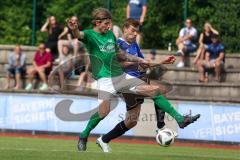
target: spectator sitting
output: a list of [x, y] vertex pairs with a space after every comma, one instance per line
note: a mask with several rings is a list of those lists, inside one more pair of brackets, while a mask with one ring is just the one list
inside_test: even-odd
[[155, 62], [156, 58], [156, 50], [155, 49], [151, 49], [146, 59], [151, 62]]
[[178, 68], [183, 67], [185, 66], [184, 61], [184, 57], [186, 53], [190, 53], [196, 51], [197, 47], [195, 43], [194, 45], [194, 40], [196, 40], [197, 36], [197, 30], [192, 26], [192, 22], [191, 19], [187, 19], [185, 23], [185, 27], [180, 30], [179, 36], [176, 41], [176, 46], [177, 44], [178, 48], [177, 54], [181, 55], [181, 60], [177, 65]]
[[6, 88], [7, 90], [10, 86], [10, 80], [12, 74], [16, 80], [14, 89], [19, 89], [21, 86], [21, 77], [25, 75], [26, 71], [26, 55], [21, 52], [21, 48], [18, 44], [15, 48], [14, 52], [9, 55], [8, 60], [8, 65], [9, 65], [7, 69], [7, 83]]
[[219, 34], [217, 30], [212, 27], [210, 23], [206, 22], [204, 25], [204, 32], [201, 33], [199, 40], [199, 48], [197, 52], [197, 54], [194, 60], [194, 64], [197, 64], [198, 59], [203, 60], [205, 56], [205, 52], [208, 46], [212, 43], [211, 38], [212, 35], [214, 34], [218, 35]]
[[[80, 48], [84, 47], [82, 43], [76, 38], [72, 38], [74, 37], [70, 31], [68, 27], [64, 27], [64, 28], [63, 32], [59, 35], [58, 40], [59, 38], [58, 43], [58, 47], [59, 57], [61, 57], [63, 49], [64, 44], [65, 45], [67, 45], [71, 48], [68, 49], [73, 48], [73, 53], [75, 57], [78, 55], [79, 51]], [[76, 16], [72, 16], [70, 20], [73, 23], [77, 23], [79, 22], [77, 17]], [[79, 30], [82, 30], [81, 26], [80, 28], [79, 26]], [[63, 40], [64, 36], [68, 36], [65, 39], [64, 38]]]
[[39, 90], [46, 90], [48, 89], [47, 80], [47, 75], [50, 73], [52, 65], [52, 57], [51, 53], [47, 52], [45, 46], [46, 45], [42, 43], [39, 45], [39, 49], [35, 54], [33, 61], [33, 66], [30, 68], [29, 68], [27, 72], [29, 77], [27, 86], [26, 86], [25, 90], [31, 90], [33, 87], [32, 82], [35, 75], [38, 74], [38, 75], [42, 81], [43, 82]]
[[218, 35], [214, 34], [213, 34], [211, 38], [212, 42], [212, 44], [207, 47], [206, 52], [206, 56], [204, 61], [198, 61], [197, 66], [198, 64], [198, 69], [200, 74], [200, 78], [199, 81], [202, 82], [208, 82], [208, 78], [209, 77], [205, 76], [205, 68], [209, 69], [214, 68], [215, 70], [215, 81], [220, 82], [221, 78], [221, 70], [224, 64], [224, 60], [225, 54], [224, 47], [219, 41]]
[[62, 33], [63, 29], [58, 23], [55, 17], [53, 16], [49, 16], [51, 17], [48, 17], [44, 25], [42, 26], [41, 31], [42, 32], [47, 32], [48, 34], [48, 39], [45, 45], [46, 45], [46, 49], [48, 53], [52, 53], [53, 59], [55, 60], [58, 56], [58, 52], [57, 48], [58, 38], [61, 33]]
[[142, 29], [145, 19], [147, 12], [147, 0], [129, 0], [129, 2], [127, 6], [126, 12], [127, 16], [127, 18], [133, 18], [133, 19], [138, 21], [140, 23], [139, 30], [139, 31], [137, 35], [136, 40], [137, 44], [140, 45], [141, 39], [141, 33]]
[[[80, 57], [82, 58], [79, 58], [77, 71], [79, 72], [79, 77], [77, 85], [80, 90], [82, 90], [80, 89], [84, 87], [88, 88], [91, 88], [91, 81], [92, 77], [90, 73], [89, 74], [90, 63], [89, 56], [86, 54], [85, 54]], [[86, 80], [86, 83], [83, 82]]]
[[55, 70], [54, 68], [54, 72], [51, 72], [54, 74], [50, 74], [49, 79], [51, 79], [52, 82], [53, 80], [53, 76], [57, 74], [58, 76], [59, 74], [60, 84], [61, 90], [65, 89], [64, 88], [64, 78], [66, 77], [70, 77], [72, 73], [73, 68], [72, 55], [70, 53], [69, 47], [68, 45], [64, 45], [63, 48], [62, 53], [63, 53], [61, 57], [60, 56], [60, 60], [59, 64]]

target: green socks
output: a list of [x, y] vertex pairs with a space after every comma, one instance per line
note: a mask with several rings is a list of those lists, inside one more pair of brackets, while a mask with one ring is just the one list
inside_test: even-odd
[[88, 138], [89, 134], [90, 134], [91, 130], [93, 130], [103, 118], [100, 117], [97, 111], [96, 113], [92, 115], [85, 129], [80, 135], [81, 138]]
[[[183, 122], [184, 118], [182, 115], [177, 112], [171, 104], [164, 96], [160, 95], [153, 98], [155, 104], [163, 111], [168, 113], [169, 114], [179, 123]], [[100, 117], [97, 111], [96, 113], [92, 115], [85, 129], [80, 135], [81, 138], [88, 138], [89, 134], [90, 134], [91, 130], [93, 130], [103, 118]]]
[[168, 113], [169, 114], [179, 123], [184, 121], [184, 117], [176, 111], [174, 107], [171, 104], [163, 95], [160, 95], [153, 98], [155, 104], [163, 111]]

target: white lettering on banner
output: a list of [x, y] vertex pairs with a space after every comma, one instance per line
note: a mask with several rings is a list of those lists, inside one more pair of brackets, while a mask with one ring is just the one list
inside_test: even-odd
[[234, 113], [219, 114], [214, 114], [213, 116], [214, 122], [215, 124], [220, 123], [229, 122], [227, 123], [235, 121], [240, 121], [240, 112], [232, 112]]
[[223, 126], [218, 126], [214, 128], [216, 129], [212, 128], [202, 128], [195, 131], [193, 131], [194, 138], [205, 138], [210, 136], [214, 136], [214, 132], [215, 134], [215, 136], [232, 135], [236, 135], [240, 134], [240, 123], [238, 124], [234, 124]]
[[45, 109], [49, 109], [47, 108], [52, 109], [54, 107], [55, 103], [54, 99], [50, 99], [46, 101], [38, 101], [40, 100], [36, 101], [32, 101], [19, 104], [14, 104], [12, 108], [11, 109], [11, 113], [15, 113], [28, 112], [39, 111]]
[[216, 134], [217, 136], [226, 135], [240, 134], [240, 123], [238, 124], [224, 126], [220, 126], [216, 127]]
[[31, 114], [18, 115], [14, 116], [12, 122], [14, 122], [16, 124], [22, 124], [31, 123], [44, 121], [53, 120], [54, 118], [54, 112], [50, 111], [48, 111], [46, 112], [30, 113]]
[[204, 138], [210, 136], [214, 135], [213, 134], [213, 129], [211, 128], [203, 128], [199, 129], [195, 131], [193, 131], [193, 134], [195, 138]]

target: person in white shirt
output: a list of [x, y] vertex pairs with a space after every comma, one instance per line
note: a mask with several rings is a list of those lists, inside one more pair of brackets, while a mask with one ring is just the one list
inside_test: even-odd
[[184, 67], [184, 55], [187, 53], [191, 53], [195, 51], [196, 51], [197, 47], [194, 41], [197, 39], [197, 29], [192, 26], [192, 22], [191, 19], [186, 19], [185, 26], [185, 27], [180, 30], [179, 35], [179, 36], [176, 41], [176, 46], [177, 44], [178, 48], [177, 54], [181, 56], [181, 60], [177, 65], [177, 67]]

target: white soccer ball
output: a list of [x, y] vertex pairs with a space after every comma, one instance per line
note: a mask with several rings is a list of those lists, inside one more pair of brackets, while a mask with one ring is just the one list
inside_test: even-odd
[[175, 136], [172, 130], [171, 130], [167, 128], [164, 129], [160, 130], [159, 130], [156, 136], [156, 140], [158, 144], [162, 146], [167, 147], [174, 143], [174, 140]]

